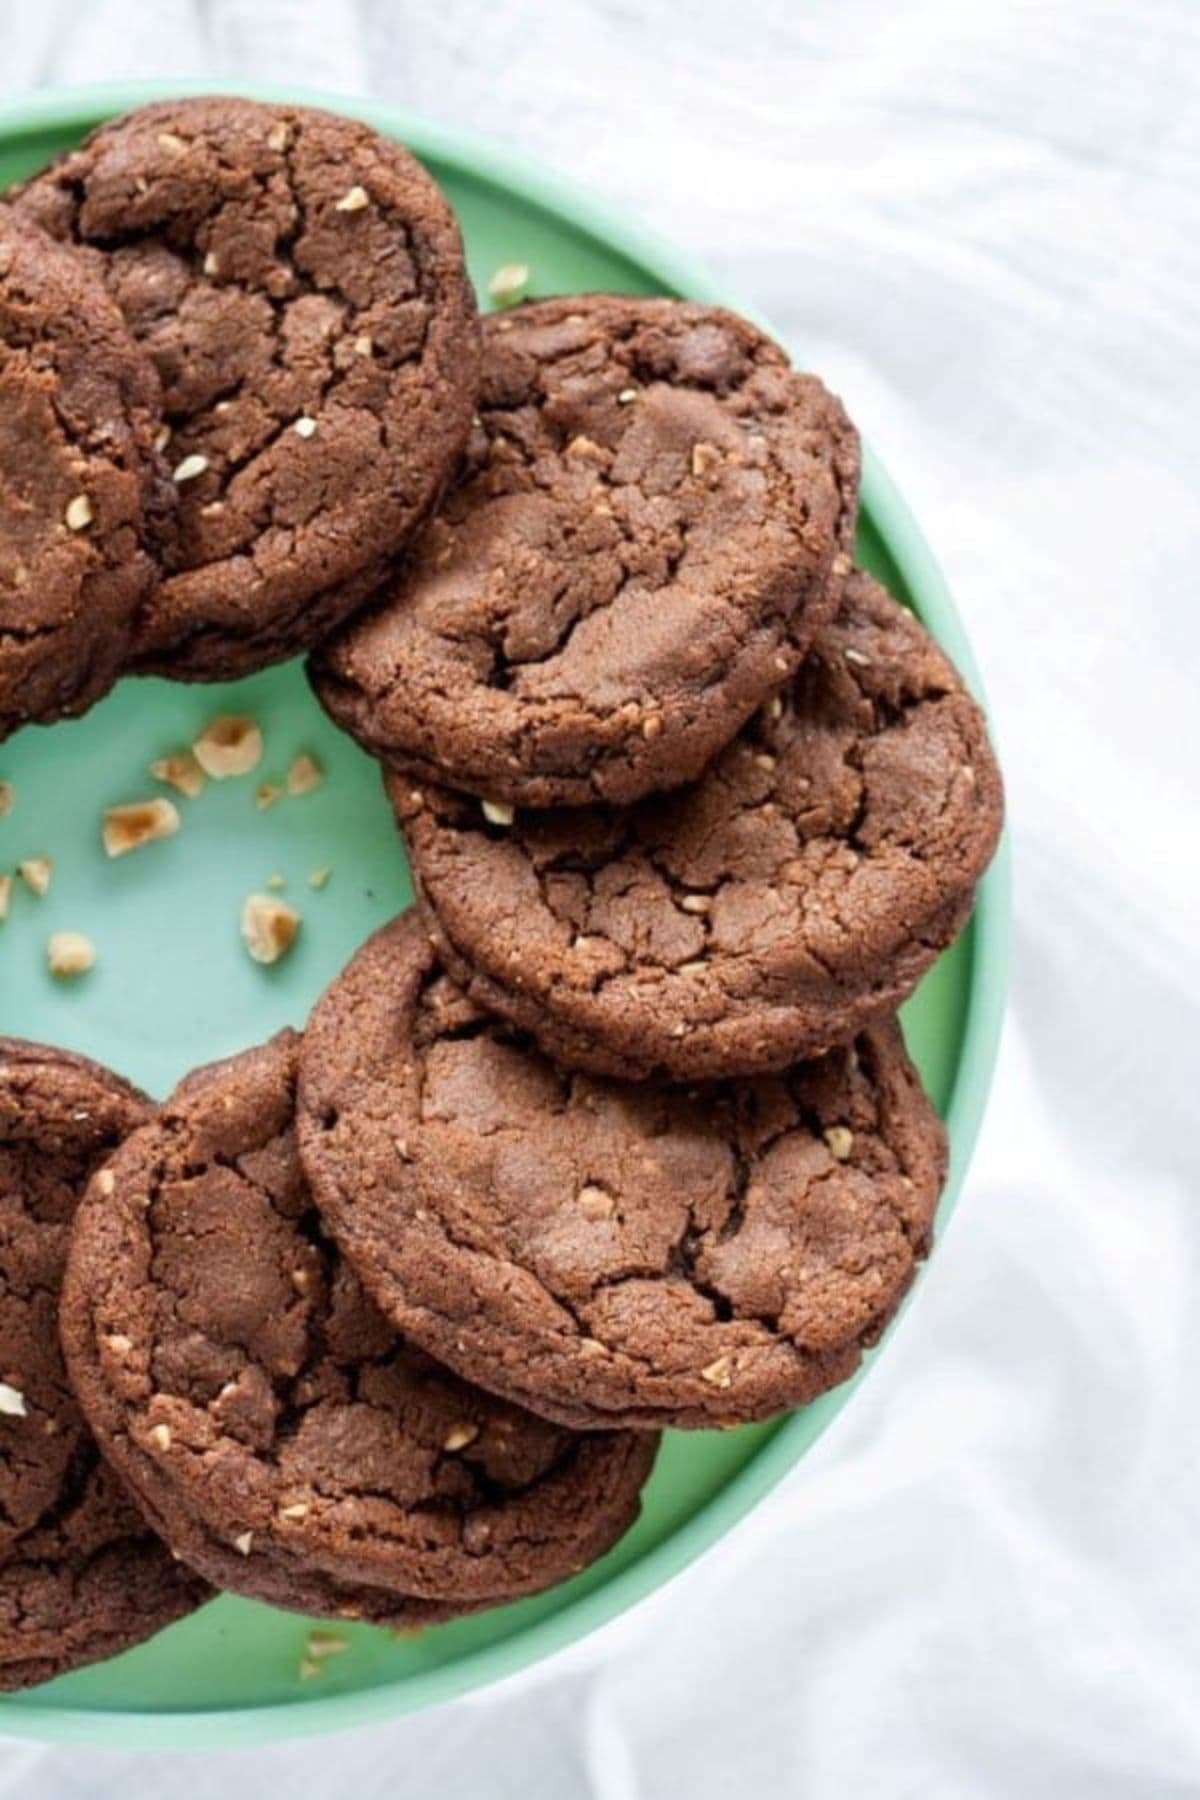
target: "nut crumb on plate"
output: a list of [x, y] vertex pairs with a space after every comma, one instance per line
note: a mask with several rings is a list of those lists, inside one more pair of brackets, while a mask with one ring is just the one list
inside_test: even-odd
[[299, 932], [301, 921], [299, 913], [283, 901], [260, 894], [252, 894], [247, 898], [242, 911], [241, 934], [248, 953], [254, 961], [264, 965], [274, 964], [290, 951]]
[[213, 719], [192, 745], [193, 753], [205, 774], [217, 780], [249, 774], [260, 763], [263, 753], [263, 740], [261, 731], [253, 719], [240, 715], [222, 715]]
[[123, 856], [147, 844], [173, 835], [179, 831], [181, 823], [180, 814], [172, 802], [163, 797], [151, 800], [112, 807], [104, 813], [102, 828], [102, 841], [106, 853], [111, 859]]
[[81, 933], [70, 931], [62, 931], [50, 935], [47, 946], [47, 960], [50, 973], [57, 979], [74, 979], [87, 973], [93, 968], [96, 960], [96, 952], [91, 940]]

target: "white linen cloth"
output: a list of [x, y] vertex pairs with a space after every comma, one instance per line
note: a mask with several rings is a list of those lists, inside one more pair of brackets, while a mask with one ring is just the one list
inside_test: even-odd
[[678, 0], [405, 0], [257, 0], [43, 0], [0, 21], [0, 93], [115, 76], [267, 77], [377, 95], [507, 143], [583, 179], [718, 267], [836, 389], [899, 480], [944, 565], [984, 671], [1008, 780], [1017, 869], [1017, 944], [1011, 1009], [995, 1093], [960, 1212], [870, 1382], [782, 1489], [698, 1566], [601, 1636], [527, 1678], [455, 1706], [339, 1739], [185, 1758], [0, 1745], [0, 1791], [65, 1800], [126, 1792], [204, 1800], [254, 1794], [625, 1800], [662, 1796], [1146, 1798], [1200, 1793], [1200, 1175], [1198, 881], [1200, 854], [1197, 416], [1200, 409], [1200, 12], [1187, 0], [842, 1], [838, 6]]

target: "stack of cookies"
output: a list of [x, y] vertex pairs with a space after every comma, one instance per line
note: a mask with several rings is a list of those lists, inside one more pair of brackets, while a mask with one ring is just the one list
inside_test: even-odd
[[82, 711], [124, 670], [207, 681], [310, 650], [312, 685], [329, 715], [381, 761], [419, 903], [365, 944], [295, 1033], [194, 1073], [158, 1108], [115, 1075], [64, 1051], [0, 1041], [0, 1687], [21, 1686], [121, 1649], [225, 1589], [313, 1615], [414, 1628], [546, 1589], [602, 1554], [635, 1518], [662, 1428], [730, 1427], [797, 1407], [849, 1376], [892, 1316], [929, 1244], [947, 1159], [944, 1134], [905, 1051], [895, 1011], [965, 923], [1001, 826], [1001, 785], [980, 712], [923, 628], [853, 561], [859, 443], [841, 405], [752, 325], [718, 308], [594, 295], [532, 302], [477, 323], [453, 215], [426, 173], [367, 128], [320, 113], [212, 99], [151, 108], [105, 127], [0, 208], [0, 732]]

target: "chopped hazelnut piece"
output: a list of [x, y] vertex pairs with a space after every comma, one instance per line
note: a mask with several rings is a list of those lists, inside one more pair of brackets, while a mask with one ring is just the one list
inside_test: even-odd
[[165, 1423], [158, 1423], [151, 1427], [148, 1436], [156, 1448], [164, 1452], [170, 1448], [172, 1440], [171, 1428]]
[[249, 774], [260, 763], [263, 753], [263, 740], [261, 731], [253, 719], [240, 715], [222, 715], [213, 719], [192, 745], [193, 752], [204, 773], [216, 780]]
[[306, 1656], [302, 1656], [299, 1663], [299, 1676], [301, 1680], [310, 1680], [316, 1678], [321, 1672], [321, 1664]]
[[157, 432], [154, 439], [154, 448], [160, 454], [164, 452], [171, 439], [172, 433], [170, 426], [165, 424]]
[[195, 798], [203, 791], [207, 779], [204, 772], [192, 751], [188, 750], [157, 759], [151, 763], [149, 770], [150, 775], [189, 798]]
[[8, 918], [11, 904], [12, 884], [12, 876], [3, 873], [0, 877], [0, 924]]
[[269, 148], [278, 152], [287, 148], [290, 140], [290, 128], [287, 122], [281, 120], [272, 125], [266, 139]]
[[219, 269], [218, 260], [214, 252], [210, 251], [204, 256], [202, 268], [205, 275], [211, 278], [217, 276]]
[[356, 336], [351, 343], [354, 353], [360, 357], [365, 358], [372, 356], [374, 351], [374, 343], [372, 337], [368, 334], [363, 333]]
[[515, 808], [511, 803], [486, 799], [481, 801], [481, 809], [486, 820], [491, 824], [502, 827], [507, 827], [513, 824], [515, 816]]
[[831, 1155], [838, 1161], [845, 1161], [849, 1159], [853, 1149], [854, 1138], [851, 1130], [844, 1126], [833, 1126], [824, 1131], [824, 1139]]
[[308, 1514], [310, 1510], [309, 1503], [301, 1501], [288, 1504], [279, 1509], [279, 1517], [292, 1521], [302, 1521]]
[[37, 897], [44, 897], [50, 887], [53, 871], [53, 863], [50, 858], [43, 856], [21, 861], [18, 865], [18, 871], [26, 887]]
[[871, 658], [857, 649], [849, 648], [844, 652], [846, 661], [858, 666], [866, 667], [870, 666]]
[[247, 1531], [237, 1536], [233, 1541], [234, 1548], [243, 1556], [250, 1556], [253, 1540], [253, 1531]]
[[443, 1440], [443, 1449], [447, 1452], [453, 1453], [469, 1445], [479, 1436], [479, 1427], [469, 1422], [463, 1422], [452, 1426]]
[[690, 463], [692, 476], [701, 476], [721, 462], [721, 454], [713, 445], [698, 441], [692, 448]]
[[633, 387], [626, 387], [619, 392], [617, 396], [617, 403], [623, 406], [631, 404], [635, 402], [637, 398], [637, 389]]
[[127, 1335], [120, 1333], [104, 1334], [100, 1341], [104, 1347], [117, 1357], [125, 1357], [132, 1348], [132, 1341]]
[[777, 759], [771, 754], [765, 752], [754, 755], [754, 762], [759, 768], [767, 772], [773, 771], [777, 764]]
[[708, 971], [709, 964], [702, 958], [689, 961], [678, 965], [678, 974], [690, 976], [702, 974]]
[[585, 1218], [598, 1219], [610, 1217], [614, 1211], [614, 1199], [605, 1189], [591, 1184], [581, 1187], [577, 1197], [579, 1208]]
[[282, 784], [267, 782], [259, 785], [256, 791], [255, 803], [259, 811], [269, 810], [283, 797], [284, 789]]
[[188, 148], [186, 140], [174, 132], [164, 131], [157, 134], [156, 140], [159, 146], [175, 154], [183, 153]]
[[501, 307], [513, 305], [524, 299], [529, 284], [530, 270], [526, 264], [514, 262], [501, 265], [496, 269], [488, 283], [488, 295]]
[[72, 498], [65, 508], [64, 519], [69, 530], [76, 532], [84, 529], [94, 521], [94, 510], [92, 502], [88, 495], [82, 493]]
[[321, 785], [324, 779], [324, 771], [321, 764], [309, 752], [301, 752], [293, 761], [287, 773], [287, 792], [292, 797], [302, 796], [314, 790]]
[[784, 707], [783, 698], [779, 695], [774, 695], [767, 704], [765, 710], [767, 718], [774, 723], [782, 718]]
[[273, 965], [291, 950], [299, 931], [302, 920], [296, 910], [284, 902], [264, 895], [252, 894], [244, 904], [241, 922], [241, 934], [247, 950], [253, 960], [264, 965]]
[[719, 1357], [700, 1371], [701, 1377], [708, 1384], [721, 1388], [729, 1388], [732, 1380], [732, 1360], [730, 1356], [724, 1355]]
[[335, 205], [335, 211], [342, 213], [355, 213], [366, 209], [370, 204], [370, 197], [363, 186], [356, 184], [349, 189]]
[[73, 979], [84, 975], [93, 968], [96, 960], [96, 952], [91, 940], [79, 932], [63, 931], [51, 935], [47, 947], [47, 960], [50, 973], [57, 979]]
[[95, 1176], [95, 1185], [97, 1190], [102, 1196], [109, 1197], [115, 1192], [115, 1176], [111, 1170], [105, 1168]]
[[290, 1281], [293, 1289], [299, 1296], [303, 1297], [311, 1293], [313, 1284], [311, 1272], [304, 1268], [296, 1268], [290, 1272]]
[[179, 812], [172, 802], [164, 798], [114, 807], [107, 810], [103, 816], [102, 839], [106, 854], [111, 858], [123, 856], [147, 844], [173, 835], [179, 831], [181, 823]]
[[294, 423], [292, 429], [297, 436], [303, 439], [311, 439], [317, 431], [317, 420], [309, 415], [301, 415]]
[[682, 910], [691, 914], [707, 914], [711, 908], [711, 896], [701, 893], [689, 893], [684, 896], [681, 903]]
[[209, 459], [202, 454], [193, 453], [184, 457], [176, 466], [172, 472], [172, 479], [175, 484], [180, 485], [195, 479], [202, 475], [209, 468]]
[[25, 1398], [21, 1391], [7, 1382], [0, 1382], [0, 1414], [16, 1417], [27, 1417]]
[[343, 1633], [318, 1628], [309, 1632], [306, 1641], [306, 1651], [308, 1656], [317, 1662], [343, 1653], [350, 1648], [351, 1640]]
[[601, 445], [591, 438], [584, 434], [578, 434], [570, 440], [566, 447], [566, 454], [573, 457], [602, 459], [605, 453]]
[[663, 722], [660, 714], [651, 714], [642, 722], [642, 737], [648, 741], [652, 741], [661, 735], [663, 728]]

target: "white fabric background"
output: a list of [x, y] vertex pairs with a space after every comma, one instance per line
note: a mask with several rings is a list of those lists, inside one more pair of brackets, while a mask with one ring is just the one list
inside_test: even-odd
[[1195, 1372], [1200, 1369], [1198, 797], [1197, 419], [1200, 385], [1200, 13], [1188, 0], [991, 0], [846, 0], [827, 6], [757, 0], [439, 0], [439, 5], [256, 0], [41, 0], [0, 22], [0, 91], [124, 75], [259, 75], [377, 94], [502, 140], [583, 178], [721, 268], [837, 389], [903, 486], [943, 562], [984, 668], [1009, 782], [1019, 890], [1012, 1007], [994, 1099], [960, 1213], [884, 1359], [846, 1414], [774, 1499], [684, 1579], [537, 1680], [349, 1738], [184, 1760], [0, 1745], [0, 1789], [41, 1796], [254, 1794], [645, 1800], [651, 1796], [1146, 1796], [1200, 1794], [1200, 1473]]

